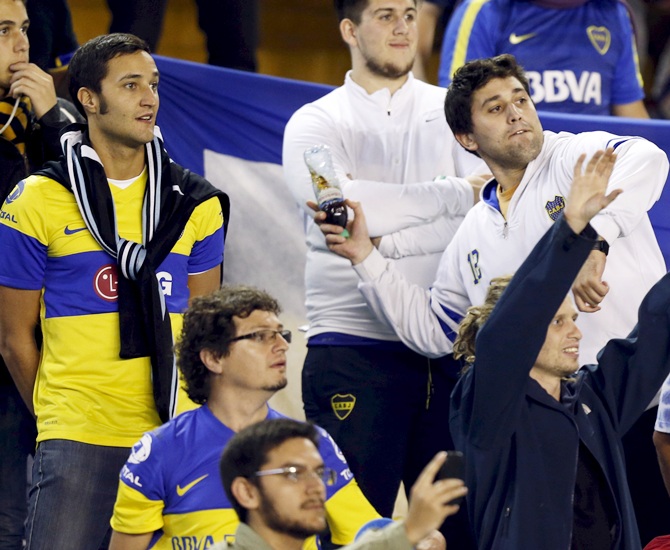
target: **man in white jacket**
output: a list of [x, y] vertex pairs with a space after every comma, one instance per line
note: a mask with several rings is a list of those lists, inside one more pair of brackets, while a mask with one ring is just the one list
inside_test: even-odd
[[[302, 156], [305, 150], [321, 143], [329, 146], [345, 197], [362, 201], [370, 213], [371, 231], [381, 239], [380, 251], [411, 281], [426, 289], [433, 278], [441, 254], [477, 196], [466, 179], [451, 177], [433, 183], [437, 176], [466, 176], [483, 163], [460, 148], [446, 125], [442, 108], [446, 90], [415, 80], [410, 71], [416, 53], [416, 0], [337, 0], [341, 34], [352, 55], [352, 70], [347, 73], [343, 86], [297, 111], [286, 126], [283, 155], [284, 176], [298, 204], [309, 214], [305, 202], [315, 198], [310, 176]], [[391, 326], [376, 318], [357, 289], [357, 279], [346, 261], [330, 253], [317, 225], [307, 223], [306, 303], [309, 323], [308, 352], [303, 371], [303, 397], [307, 417], [327, 429], [342, 448], [366, 496], [382, 515], [391, 514], [401, 479], [410, 487], [427, 461], [439, 450], [452, 447], [447, 424], [448, 399], [456, 369], [450, 374], [443, 361], [434, 362], [402, 345]]]
[[[609, 338], [625, 336], [634, 325], [637, 308], [644, 294], [667, 271], [647, 213], [660, 196], [668, 173], [668, 159], [663, 151], [644, 138], [597, 132], [574, 134], [543, 131], [533, 104], [528, 95], [526, 77], [511, 55], [466, 63], [448, 94], [445, 108], [449, 122], [462, 146], [483, 158], [494, 176], [482, 189], [481, 200], [469, 213], [442, 257], [436, 279], [430, 291], [414, 286], [374, 249], [370, 239], [358, 233], [351, 240], [341, 237], [337, 228], [321, 225], [332, 250], [351, 259], [362, 281], [359, 286], [377, 314], [392, 325], [404, 343], [423, 354], [437, 357], [451, 352], [454, 331], [468, 306], [481, 304], [492, 277], [513, 273], [534, 245], [563, 210], [571, 178], [570, 168], [581, 154], [591, 155], [599, 149], [614, 148], [618, 158], [609, 186], [623, 189], [627, 195], [616, 205], [612, 205], [595, 217], [592, 223], [599, 234], [599, 242], [572, 287], [579, 310], [590, 314], [580, 316], [580, 328], [585, 335], [580, 352], [581, 363], [595, 363], [597, 352]], [[468, 96], [460, 90], [467, 87]]]

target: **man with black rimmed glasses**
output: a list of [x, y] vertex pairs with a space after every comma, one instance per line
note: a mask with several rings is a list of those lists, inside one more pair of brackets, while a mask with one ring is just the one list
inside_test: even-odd
[[[226, 286], [212, 294], [194, 299], [186, 313], [177, 350], [178, 362], [189, 397], [203, 407], [182, 414], [155, 431], [145, 434], [136, 445], [121, 472], [117, 498], [111, 523], [114, 530], [110, 548], [114, 550], [208, 548], [216, 542], [233, 536], [240, 520], [223, 490], [219, 469], [219, 461], [224, 448], [235, 433], [256, 422], [284, 417], [269, 407], [267, 400], [286, 385], [286, 353], [291, 336], [278, 319], [280, 308], [276, 300], [264, 292], [247, 286]], [[336, 473], [332, 484], [328, 485], [325, 507], [333, 544], [349, 544], [361, 526], [380, 517], [360, 491], [341, 452], [327, 433], [319, 428], [319, 450], [326, 465]]]

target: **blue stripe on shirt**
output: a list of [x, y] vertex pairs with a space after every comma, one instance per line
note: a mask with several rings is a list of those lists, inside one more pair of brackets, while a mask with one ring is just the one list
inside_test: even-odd
[[[438, 316], [438, 320], [443, 331], [446, 337], [453, 343], [457, 335], [457, 331], [448, 325], [443, 319]], [[440, 308], [445, 314], [446, 316], [454, 322], [457, 327], [463, 318], [462, 315], [448, 308], [437, 302]]]
[[[0, 285], [12, 288], [27, 290], [37, 290], [42, 289], [48, 248], [37, 239], [18, 230], [5, 225], [0, 225], [0, 266]], [[11, 262], [6, 258], [12, 258]]]
[[[621, 145], [625, 143], [630, 140], [629, 138], [621, 139], [622, 138], [617, 138], [617, 140], [610, 140], [607, 144], [607, 148], [611, 147], [615, 150]], [[614, 143], [614, 144], [611, 143], [615, 142]]]
[[223, 260], [224, 250], [224, 231], [222, 226], [213, 233], [202, 240], [195, 243], [189, 256], [188, 261], [188, 273], [192, 274], [205, 272], [221, 264]]

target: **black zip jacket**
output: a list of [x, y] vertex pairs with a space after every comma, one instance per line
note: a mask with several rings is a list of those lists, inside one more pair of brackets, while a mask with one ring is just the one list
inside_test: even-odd
[[617, 532], [613, 549], [639, 550], [641, 546], [627, 482], [621, 438], [643, 412], [670, 371], [670, 274], [666, 276], [649, 291], [640, 307], [638, 324], [627, 339], [611, 340], [599, 354], [599, 364], [582, 367], [575, 376], [563, 382], [559, 404], [529, 375], [546, 337], [548, 327], [595, 242], [596, 232], [589, 226], [577, 237], [561, 217], [540, 241], [519, 269], [477, 337], [475, 365], [461, 378], [452, 395], [450, 425], [456, 447], [465, 453], [468, 510], [479, 548], [501, 550], [570, 550], [573, 524], [573, 498], [580, 441], [590, 450], [602, 469], [616, 506]]

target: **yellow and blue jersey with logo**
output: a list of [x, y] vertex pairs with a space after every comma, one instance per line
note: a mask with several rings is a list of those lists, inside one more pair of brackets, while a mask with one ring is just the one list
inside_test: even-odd
[[[34, 403], [39, 432], [38, 441], [59, 438], [97, 445], [131, 447], [143, 433], [160, 425], [153, 397], [149, 357], [123, 360], [119, 357], [120, 346], [116, 260], [102, 250], [86, 228], [72, 193], [60, 184], [44, 176], [32, 176], [16, 185], [0, 211], [0, 285], [17, 289], [41, 290], [41, 324], [44, 338], [34, 394]], [[196, 207], [173, 249], [156, 271], [165, 296], [174, 334], [178, 334], [189, 297], [188, 276], [206, 271], [221, 264], [223, 256], [222, 211], [218, 198], [212, 198]], [[110, 184], [115, 207], [119, 235], [141, 243], [141, 207], [147, 180], [146, 171], [133, 182], [124, 188]]]
[[[135, 446], [121, 473], [118, 493], [111, 524], [116, 531], [129, 534], [155, 533], [149, 548], [160, 549], [205, 549], [225, 538], [233, 537], [239, 521], [223, 489], [219, 471], [220, 456], [234, 432], [215, 417], [206, 405], [198, 409], [185, 412], [153, 432], [145, 434]], [[352, 542], [359, 529], [365, 524], [380, 517], [361, 492], [342, 453], [328, 433], [319, 428], [321, 438], [319, 449], [325, 464], [338, 473], [336, 484], [327, 488], [326, 512], [333, 542], [342, 545]], [[282, 418], [281, 414], [269, 408], [267, 419]], [[314, 540], [308, 543], [314, 547]]]

